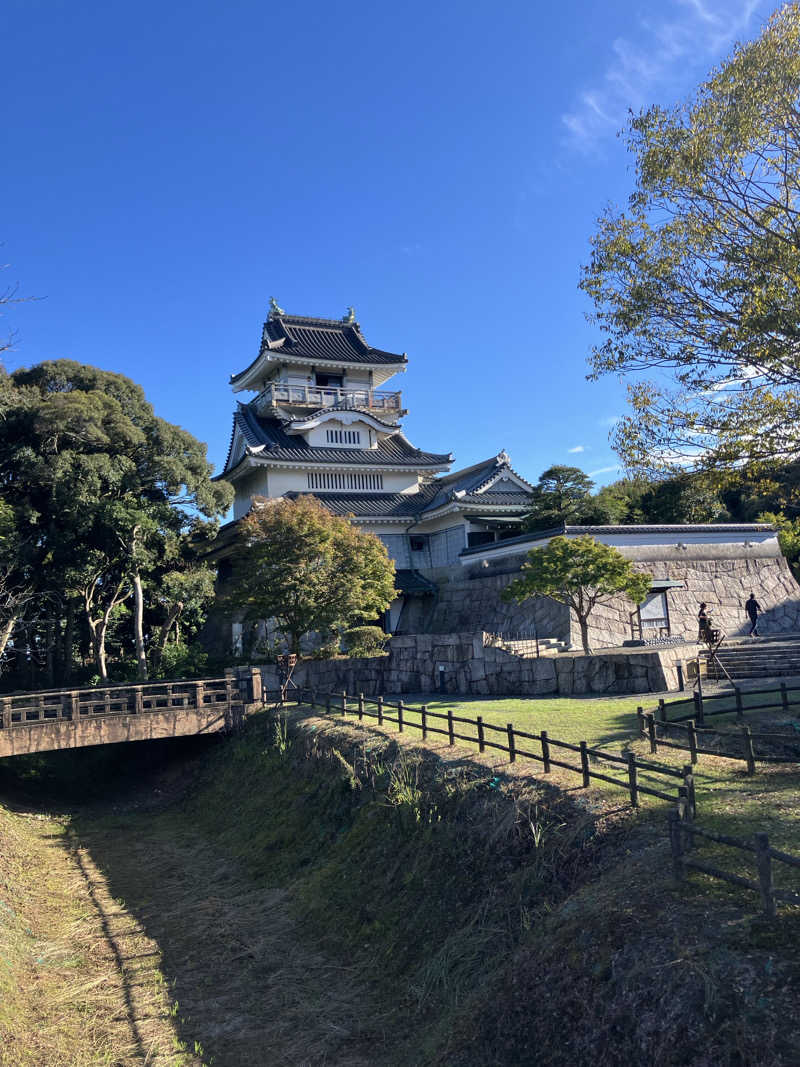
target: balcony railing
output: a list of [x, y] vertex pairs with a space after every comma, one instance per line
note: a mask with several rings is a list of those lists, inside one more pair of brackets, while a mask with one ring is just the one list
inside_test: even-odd
[[377, 391], [370, 389], [343, 388], [279, 383], [272, 383], [265, 388], [258, 399], [265, 406], [284, 404], [336, 409], [361, 408], [391, 412], [399, 412], [401, 408], [401, 393]]

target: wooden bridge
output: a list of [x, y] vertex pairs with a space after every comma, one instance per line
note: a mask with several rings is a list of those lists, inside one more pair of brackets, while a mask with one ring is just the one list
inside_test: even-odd
[[0, 698], [0, 757], [61, 749], [229, 731], [237, 728], [243, 720], [248, 704], [261, 702], [261, 672], [247, 670], [221, 678], [29, 692]]

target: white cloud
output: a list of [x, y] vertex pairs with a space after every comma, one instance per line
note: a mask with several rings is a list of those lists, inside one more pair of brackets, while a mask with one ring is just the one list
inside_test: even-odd
[[615, 465], [603, 467], [589, 472], [589, 477], [593, 478], [602, 474], [618, 472], [622, 470], [621, 465]]
[[568, 449], [568, 454], [575, 454], [584, 452], [586, 450], [586, 446], [582, 445], [578, 445]]
[[752, 35], [757, 29], [754, 18], [757, 12], [766, 17], [775, 7], [773, 0], [670, 0], [663, 8], [664, 15], [655, 19], [642, 17], [631, 28], [631, 35], [613, 40], [605, 69], [598, 84], [581, 89], [574, 107], [562, 116], [567, 144], [582, 151], [592, 151], [607, 137], [614, 134], [624, 126], [628, 109], [637, 111], [667, 94], [676, 95], [685, 91], [687, 73], [694, 81], [699, 68], [701, 77], [740, 37]]

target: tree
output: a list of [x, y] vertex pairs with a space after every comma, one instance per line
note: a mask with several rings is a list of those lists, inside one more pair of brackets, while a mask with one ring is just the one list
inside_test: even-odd
[[601, 216], [581, 285], [595, 303], [595, 320], [607, 337], [591, 356], [592, 375], [657, 372], [659, 381], [637, 380], [628, 390], [634, 412], [617, 424], [612, 440], [629, 468], [645, 471], [703, 470], [715, 473], [745, 469], [755, 477], [776, 462], [794, 458], [800, 449], [800, 68], [800, 6], [790, 3], [772, 16], [760, 38], [738, 47], [685, 104], [669, 109], [653, 107], [630, 119], [627, 145], [635, 157], [636, 183], [625, 213], [610, 209]]
[[527, 529], [545, 529], [562, 524], [579, 522], [591, 503], [590, 495], [594, 484], [585, 473], [578, 468], [564, 465], [555, 465], [542, 472], [532, 492], [531, 507], [525, 522]]
[[100, 678], [107, 679], [106, 634], [120, 604], [133, 596], [135, 636], [140, 677], [146, 673], [145, 636], [143, 632], [144, 598], [148, 574], [159, 569], [169, 544], [189, 539], [229, 507], [233, 491], [225, 482], [212, 482], [205, 446], [184, 430], [156, 416], [142, 389], [124, 376], [61, 359], [17, 371], [1, 383], [8, 402], [0, 427], [0, 496], [12, 512], [40, 590], [64, 606], [79, 604], [91, 635], [92, 650]]
[[291, 651], [299, 654], [301, 637], [317, 632], [326, 640], [340, 629], [374, 617], [387, 609], [394, 597], [394, 565], [378, 537], [361, 531], [346, 518], [333, 515], [311, 496], [295, 500], [255, 498], [252, 510], [241, 522], [238, 551], [233, 561], [233, 572], [226, 600], [230, 609], [243, 612], [248, 621], [275, 619], [288, 642]]
[[795, 578], [800, 581], [800, 518], [792, 519], [781, 513], [765, 512], [758, 517], [758, 522], [767, 523], [775, 526], [778, 531], [778, 538], [781, 550]]
[[592, 654], [589, 640], [588, 619], [595, 606], [621, 594], [638, 604], [644, 600], [651, 586], [651, 576], [640, 572], [614, 547], [597, 542], [589, 535], [569, 539], [562, 536], [553, 537], [545, 547], [533, 549], [529, 552], [520, 577], [509, 584], [502, 594], [504, 600], [521, 602], [533, 596], [544, 596], [568, 606], [578, 620], [584, 653]]

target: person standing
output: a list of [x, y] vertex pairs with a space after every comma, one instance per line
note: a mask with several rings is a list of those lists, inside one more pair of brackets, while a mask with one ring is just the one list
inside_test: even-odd
[[749, 636], [760, 636], [758, 632], [758, 616], [762, 610], [755, 597], [754, 593], [751, 593], [750, 598], [746, 601], [745, 609], [751, 623], [751, 627], [749, 632]]
[[710, 621], [706, 608], [707, 606], [705, 602], [701, 602], [699, 606], [698, 617], [698, 641], [702, 642], [707, 641]]

